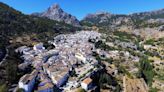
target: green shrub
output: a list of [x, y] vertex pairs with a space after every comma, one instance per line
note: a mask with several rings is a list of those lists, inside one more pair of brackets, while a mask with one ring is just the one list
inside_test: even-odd
[[156, 40], [150, 39], [148, 40], [146, 40], [145, 44], [153, 45], [155, 41]]
[[140, 62], [139, 67], [139, 77], [145, 78], [144, 79], [149, 86], [151, 86], [153, 79], [153, 78], [155, 74], [154, 69], [153, 71], [153, 67], [150, 63], [150, 62], [147, 57], [144, 57], [140, 59], [139, 64]]
[[7, 92], [7, 88], [6, 84], [2, 84], [4, 85], [0, 85], [0, 92]]
[[157, 92], [160, 91], [156, 88], [153, 88], [151, 87], [149, 91], [150, 92]]

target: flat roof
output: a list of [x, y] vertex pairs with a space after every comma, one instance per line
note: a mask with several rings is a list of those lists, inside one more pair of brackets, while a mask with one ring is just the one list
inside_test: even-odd
[[85, 79], [81, 82], [86, 84], [87, 84], [87, 85], [91, 83], [92, 81], [93, 80], [89, 77]]
[[38, 87], [38, 91], [45, 90], [46, 89], [50, 89], [54, 87], [55, 86], [51, 83], [47, 83], [43, 86]]
[[25, 83], [23, 84], [27, 84], [35, 77], [33, 75], [28, 74], [24, 75], [21, 79], [21, 82]]

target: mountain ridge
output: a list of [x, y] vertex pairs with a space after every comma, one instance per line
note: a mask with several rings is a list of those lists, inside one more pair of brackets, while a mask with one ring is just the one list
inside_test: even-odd
[[129, 25], [127, 26], [131, 25], [136, 27], [140, 27], [142, 23], [144, 23], [151, 19], [157, 19], [159, 20], [164, 18], [164, 9], [158, 9], [160, 10], [156, 10], [148, 12], [144, 12], [129, 14], [112, 14], [108, 12], [95, 13], [86, 15], [81, 21], [81, 24], [85, 25], [94, 26], [92, 25], [101, 26], [114, 26], [117, 27], [115, 26], [125, 25]]

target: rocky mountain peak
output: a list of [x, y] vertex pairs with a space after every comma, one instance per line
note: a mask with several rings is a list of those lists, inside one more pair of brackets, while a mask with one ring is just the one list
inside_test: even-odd
[[57, 3], [53, 4], [53, 5], [49, 7], [52, 9], [59, 9], [60, 8], [59, 4], [55, 4]]
[[74, 26], [80, 26], [80, 24], [78, 20], [75, 16], [71, 16], [73, 15], [67, 13], [62, 10], [58, 4], [54, 4], [51, 6], [45, 11], [41, 13], [33, 13], [32, 15], [41, 17], [45, 17], [53, 20], [61, 22], [66, 22], [64, 23], [70, 24]]
[[[42, 15], [43, 17], [45, 16], [46, 17], [46, 16], [50, 16], [50, 17], [54, 15], [55, 16], [55, 15], [61, 15], [64, 11], [60, 7], [58, 4], [54, 4], [48, 8], [45, 12], [43, 12], [43, 15]], [[54, 18], [50, 18], [51, 19], [54, 20]], [[49, 18], [49, 17], [48, 18]]]

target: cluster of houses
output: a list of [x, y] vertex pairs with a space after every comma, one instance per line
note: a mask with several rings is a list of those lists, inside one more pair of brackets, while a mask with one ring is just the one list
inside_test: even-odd
[[45, 49], [45, 48], [42, 43], [37, 44], [32, 47], [23, 46], [16, 49], [16, 53], [17, 52], [22, 54], [21, 58], [25, 61], [20, 65], [20, 69], [21, 67], [28, 68], [30, 64], [34, 69], [32, 73], [31, 74], [27, 74], [20, 78], [19, 84], [19, 88], [23, 89], [26, 92], [31, 92], [32, 90], [36, 90], [40, 92], [53, 92], [55, 87], [56, 88], [63, 90], [71, 90], [80, 86], [84, 89], [87, 90], [91, 89], [92, 80], [90, 77], [90, 73], [91, 75], [93, 71], [95, 71], [99, 69], [95, 66], [99, 63], [98, 62], [92, 55], [92, 51], [95, 49], [94, 44], [88, 42], [89, 39], [100, 39], [101, 34], [97, 32], [93, 31], [82, 31], [74, 34], [60, 35], [56, 36], [53, 41], [49, 41], [49, 43], [54, 45], [56, 47], [50, 50]]

